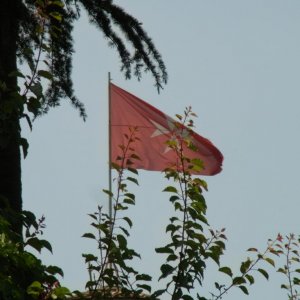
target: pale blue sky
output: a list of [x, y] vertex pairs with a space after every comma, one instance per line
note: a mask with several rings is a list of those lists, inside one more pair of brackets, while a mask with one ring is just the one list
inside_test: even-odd
[[[67, 102], [36, 121], [32, 134], [24, 127], [24, 133], [29, 140], [30, 146], [28, 158], [23, 162], [23, 188], [24, 208], [33, 210], [37, 215], [45, 214], [47, 226], [45, 236], [53, 245], [54, 255], [43, 254], [45, 261], [62, 267], [65, 273], [64, 283], [72, 289], [82, 289], [88, 276], [80, 253], [96, 250], [96, 246], [80, 236], [88, 230], [90, 221], [87, 214], [96, 210], [98, 204], [106, 205], [106, 197], [100, 190], [107, 187], [107, 72], [111, 72], [114, 83], [142, 98], [171, 116], [183, 112], [185, 106], [191, 105], [199, 117], [196, 121], [197, 131], [202, 135], [211, 139], [224, 155], [224, 169], [221, 174], [207, 179], [210, 191], [206, 194], [210, 224], [215, 228], [227, 227], [228, 243], [224, 263], [236, 267], [240, 260], [247, 257], [246, 249], [253, 246], [263, 249], [268, 238], [276, 237], [277, 233], [300, 233], [299, 209], [300, 127], [300, 2], [296, 0], [222, 0], [192, 0], [183, 2], [178, 0], [120, 0], [116, 2], [140, 20], [160, 51], [168, 68], [169, 82], [162, 93], [158, 96], [150, 75], [146, 74], [140, 83], [135, 79], [127, 82], [119, 71], [119, 60], [114, 50], [108, 47], [101, 34], [83, 17], [76, 26], [74, 34], [75, 48], [73, 76], [76, 93], [86, 107], [88, 115], [86, 124], [78, 117], [78, 113]], [[154, 254], [154, 248], [165, 244], [164, 228], [170, 214], [170, 206], [167, 195], [160, 192], [166, 183], [162, 181], [163, 175], [158, 172], [141, 171], [139, 180], [141, 185], [136, 191], [137, 204], [132, 213], [134, 224], [131, 242], [144, 259], [136, 264], [138, 268], [157, 277], [161, 259]], [[250, 289], [250, 296], [246, 299], [287, 299], [284, 291], [280, 290], [281, 277], [273, 272], [270, 283], [262, 279]], [[206, 292], [210, 291], [215, 278], [214, 266], [207, 276]], [[247, 298], [239, 290], [223, 298], [233, 300]]]

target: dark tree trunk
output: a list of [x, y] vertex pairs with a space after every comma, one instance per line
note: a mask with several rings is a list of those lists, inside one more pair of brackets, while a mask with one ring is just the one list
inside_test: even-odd
[[[20, 135], [19, 118], [18, 113], [13, 104], [15, 100], [14, 93], [16, 91], [17, 83], [16, 77], [9, 77], [8, 74], [17, 69], [16, 60], [18, 29], [18, 17], [17, 8], [21, 0], [2, 0], [0, 12], [0, 82], [5, 83], [7, 87], [7, 91], [0, 88], [0, 197], [2, 201], [0, 201], [0, 209], [5, 207], [4, 201], [7, 201], [9, 208], [18, 213], [22, 211], [21, 180], [21, 172], [20, 149], [19, 145]], [[16, 220], [12, 227], [16, 232], [21, 233], [21, 226], [20, 222]], [[7, 107], [12, 109], [11, 111]]]

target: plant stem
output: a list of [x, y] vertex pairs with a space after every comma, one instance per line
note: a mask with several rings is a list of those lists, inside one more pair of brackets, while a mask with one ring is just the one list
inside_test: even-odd
[[287, 274], [288, 279], [289, 283], [289, 287], [291, 296], [291, 300], [296, 299], [296, 297], [293, 292], [293, 287], [291, 275], [290, 264], [290, 250], [292, 238], [292, 236], [291, 235], [288, 239], [287, 250], [286, 258]]

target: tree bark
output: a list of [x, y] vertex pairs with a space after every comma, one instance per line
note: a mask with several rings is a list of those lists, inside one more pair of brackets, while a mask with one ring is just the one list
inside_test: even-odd
[[[0, 88], [0, 201], [0, 211], [4, 209], [6, 205], [15, 212], [20, 213], [22, 209], [22, 200], [20, 146], [20, 135], [19, 114], [13, 102], [16, 98], [14, 96], [17, 89], [17, 78], [8, 76], [13, 71], [17, 71], [17, 49], [18, 27], [18, 7], [21, 0], [2, 0], [0, 14], [0, 83], [6, 83], [7, 89]], [[13, 225], [13, 230], [19, 233], [23, 233], [20, 221], [16, 218]]]

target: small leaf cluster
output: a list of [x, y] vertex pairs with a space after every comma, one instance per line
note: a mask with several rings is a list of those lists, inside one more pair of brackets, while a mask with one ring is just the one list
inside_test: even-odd
[[204, 165], [199, 159], [187, 157], [184, 152], [185, 147], [196, 151], [190, 136], [194, 122], [189, 118], [195, 116], [190, 107], [185, 110], [184, 116], [177, 115], [178, 122], [174, 122], [175, 134], [176, 139], [172, 139], [168, 144], [171, 149], [176, 152], [178, 160], [174, 166], [165, 170], [165, 176], [177, 183], [177, 186], [168, 186], [163, 191], [171, 193], [170, 200], [174, 208], [176, 215], [170, 218], [170, 223], [166, 226], [166, 231], [170, 236], [171, 242], [164, 246], [156, 249], [156, 253], [162, 253], [167, 255], [166, 261], [161, 267], [161, 275], [159, 279], [164, 279], [168, 280], [166, 288], [155, 292], [152, 296], [157, 297], [165, 293], [170, 294], [172, 300], [181, 299], [193, 299], [190, 294], [197, 284], [201, 286], [203, 282], [206, 265], [208, 258], [214, 261], [218, 264], [225, 247], [224, 239], [225, 241], [224, 229], [216, 232], [210, 229], [206, 216], [206, 212], [207, 208], [205, 199], [202, 191], [207, 189], [207, 185], [205, 181], [199, 178], [192, 178], [191, 173], [194, 169], [199, 171]]
[[63, 276], [62, 270], [55, 266], [47, 266], [43, 265], [40, 259], [35, 256], [32, 252], [27, 250], [34, 249], [40, 252], [43, 248], [51, 251], [51, 246], [49, 242], [38, 237], [43, 233], [44, 223], [44, 217], [38, 220], [31, 212], [23, 211], [20, 216], [15, 215], [16, 219], [21, 217], [25, 232], [25, 240], [21, 239], [12, 229], [11, 225], [7, 218], [2, 217], [7, 213], [0, 214], [0, 299], [28, 300], [35, 299], [46, 299], [52, 295], [56, 295], [57, 299], [63, 299], [70, 294], [68, 289], [60, 286], [56, 275]]
[[[130, 206], [135, 205], [135, 195], [128, 190], [128, 182], [138, 184], [137, 180], [134, 176], [139, 173], [132, 166], [138, 157], [134, 152], [132, 144], [139, 139], [135, 136], [136, 128], [132, 128], [125, 136], [126, 144], [119, 147], [122, 151], [122, 155], [116, 158], [117, 163], [113, 163], [112, 167], [117, 173], [117, 189], [115, 193], [108, 190], [103, 190], [114, 204], [113, 209], [110, 215], [103, 213], [103, 208], [98, 206], [98, 212], [89, 215], [93, 220], [92, 226], [99, 232], [96, 236], [94, 233], [86, 233], [82, 237], [94, 239], [97, 243], [99, 252], [99, 257], [93, 254], [84, 254], [85, 261], [88, 265], [88, 269], [90, 272], [90, 279], [86, 286], [90, 291], [92, 295], [100, 295], [110, 297], [113, 290], [115, 290], [123, 296], [128, 295], [138, 295], [144, 292], [151, 292], [151, 288], [146, 282], [150, 281], [151, 277], [146, 274], [141, 274], [129, 265], [129, 262], [135, 258], [140, 258], [140, 255], [133, 249], [129, 248], [127, 240], [130, 234], [129, 231], [133, 224], [132, 220], [128, 216], [124, 216], [123, 212], [127, 210]], [[134, 175], [126, 176], [124, 168]]]
[[300, 294], [299, 290], [300, 282], [300, 238], [295, 236], [294, 234], [289, 234], [284, 237], [278, 233], [277, 242], [274, 246], [274, 250], [281, 254], [284, 262], [282, 266], [277, 269], [277, 272], [282, 273], [286, 279], [286, 283], [282, 284], [280, 288], [287, 290], [288, 294], [287, 295], [289, 300], [296, 300], [300, 299]]
[[238, 274], [234, 274], [231, 268], [227, 266], [223, 266], [219, 268], [219, 272], [223, 273], [227, 275], [231, 278], [231, 283], [227, 285], [215, 282], [215, 286], [218, 291], [217, 293], [211, 293], [212, 297], [212, 300], [222, 299], [222, 298], [230, 289], [238, 287], [244, 294], [249, 295], [249, 287], [255, 283], [255, 275], [258, 274], [262, 275], [265, 279], [269, 280], [269, 273], [266, 269], [266, 265], [267, 266], [275, 267], [275, 262], [274, 258], [279, 258], [282, 253], [278, 246], [278, 238], [272, 240], [268, 240], [267, 246], [265, 250], [261, 252], [256, 248], [250, 248], [247, 250], [252, 257], [249, 257], [245, 260], [241, 262], [239, 272]]

